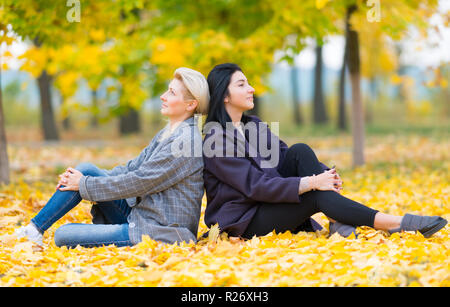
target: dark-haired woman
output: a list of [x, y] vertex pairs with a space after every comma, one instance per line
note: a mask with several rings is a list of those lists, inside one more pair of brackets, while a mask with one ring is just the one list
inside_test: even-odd
[[330, 220], [330, 234], [336, 232], [345, 237], [349, 236], [357, 226], [368, 226], [392, 233], [402, 231], [420, 231], [425, 237], [429, 237], [447, 224], [445, 219], [435, 216], [422, 216], [407, 214], [402, 217], [382, 213], [341, 195], [342, 181], [334, 168], [331, 169], [319, 162], [314, 152], [308, 145], [300, 143], [289, 147], [275, 135], [255, 116], [245, 116], [244, 112], [253, 108], [253, 97], [254, 91], [243, 72], [236, 64], [227, 63], [216, 66], [209, 74], [207, 79], [210, 91], [210, 106], [204, 130], [205, 136], [203, 147], [204, 169], [204, 178], [207, 200], [207, 207], [205, 213], [205, 222], [209, 227], [217, 223], [220, 229], [232, 236], [247, 238], [264, 235], [274, 230], [278, 232], [290, 231], [294, 232], [320, 230], [320, 225], [310, 218], [314, 213], [323, 212]]

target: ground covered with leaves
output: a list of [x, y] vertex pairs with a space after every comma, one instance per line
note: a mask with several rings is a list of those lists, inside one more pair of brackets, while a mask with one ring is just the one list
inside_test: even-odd
[[[336, 235], [328, 238], [328, 221], [321, 212], [313, 217], [325, 227], [320, 233], [273, 233], [247, 240], [218, 235], [212, 230], [208, 238], [202, 239], [197, 243], [185, 243], [178, 245], [167, 245], [145, 237], [141, 243], [133, 247], [57, 248], [53, 240], [54, 231], [63, 224], [73, 222], [90, 223], [90, 203], [84, 201], [46, 232], [42, 248], [22, 239], [18, 240], [13, 234], [14, 230], [27, 223], [42, 208], [53, 193], [61, 171], [80, 162], [93, 162], [101, 167], [110, 168], [137, 155], [146, 143], [120, 144], [116, 143], [97, 146], [77, 144], [45, 145], [12, 145], [9, 149], [13, 179], [10, 185], [0, 186], [0, 286], [450, 286], [450, 229], [449, 225], [428, 239], [416, 233], [387, 234], [367, 227], [358, 228], [359, 236], [345, 239]], [[414, 136], [369, 137], [366, 146], [366, 166], [354, 169], [350, 168], [351, 138], [345, 137], [301, 140], [313, 147], [321, 161], [330, 166], [335, 165], [344, 182], [343, 195], [387, 213], [402, 215], [406, 213], [441, 216], [450, 220], [449, 196], [450, 192], [450, 143], [447, 138], [442, 139]], [[202, 219], [206, 203], [204, 198], [199, 235], [208, 231]], [[290, 144], [300, 140], [292, 139]]]

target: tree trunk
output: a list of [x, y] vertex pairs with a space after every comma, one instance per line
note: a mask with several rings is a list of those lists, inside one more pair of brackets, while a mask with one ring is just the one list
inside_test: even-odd
[[301, 125], [303, 121], [302, 119], [300, 107], [300, 103], [299, 86], [298, 77], [299, 69], [294, 65], [292, 66], [291, 67], [291, 77], [292, 95], [294, 122], [297, 126]]
[[364, 157], [365, 128], [364, 119], [364, 114], [360, 91], [360, 74], [355, 72], [350, 75], [351, 82], [352, 86], [352, 118], [353, 140], [353, 166], [359, 166], [365, 164]]
[[1, 50], [0, 52], [0, 183], [8, 184], [10, 182], [9, 173], [9, 163], [7, 149], [7, 144], [5, 126], [5, 122], [3, 110], [2, 91], [2, 81], [1, 77], [2, 71]]
[[[358, 33], [354, 30], [348, 27], [348, 66], [350, 74], [352, 93], [352, 116], [353, 150], [353, 166], [359, 166], [364, 164], [364, 136], [365, 132], [364, 121], [364, 114], [360, 89], [360, 65], [359, 48]], [[348, 8], [349, 15], [356, 10], [356, 6], [352, 6]]]
[[51, 99], [50, 85], [51, 81], [51, 75], [50, 77], [44, 69], [41, 74], [38, 78], [38, 82], [40, 94], [41, 106], [41, 114], [42, 112], [41, 121], [45, 140], [59, 140], [59, 136], [57, 127], [55, 122], [53, 109]]
[[340, 73], [339, 86], [338, 110], [338, 129], [342, 131], [346, 131], [347, 129], [346, 107], [345, 100], [345, 83], [347, 63], [346, 56], [345, 54], [344, 57], [342, 68]]
[[[62, 126], [64, 131], [68, 131], [71, 130], [72, 126], [72, 122], [71, 122], [69, 114], [68, 114], [66, 109], [63, 113], [64, 116], [62, 122]], [[65, 101], [64, 102], [64, 98], [60, 93], [59, 97], [60, 97], [61, 104], [60, 102], [61, 107], [62, 111], [64, 109], [64, 105]]]
[[70, 131], [72, 127], [71, 121], [69, 116], [68, 116], [64, 118], [62, 122], [63, 129], [66, 131]]
[[120, 134], [123, 135], [140, 132], [141, 128], [140, 123], [140, 119], [138, 111], [130, 107], [129, 107], [120, 115], [119, 122], [119, 126]]
[[[444, 109], [442, 113], [444, 119], [447, 120], [450, 118], [450, 102], [449, 104], [450, 98], [450, 86], [445, 86], [447, 87], [441, 87], [442, 97], [442, 101], [444, 105]], [[446, 80], [450, 80], [450, 70], [447, 66], [447, 68], [442, 67], [441, 69], [443, 72], [443, 76]]]
[[[395, 44], [395, 49], [398, 61], [397, 70], [397, 75], [401, 77], [405, 74], [406, 67], [405, 66], [401, 60], [401, 56], [403, 52], [403, 48], [400, 43], [396, 43], [398, 44]], [[403, 89], [404, 84], [405, 83], [401, 82], [396, 86], [396, 97], [397, 101], [406, 106], [406, 98], [404, 94], [404, 87]]]
[[93, 111], [92, 110], [91, 127], [93, 128], [97, 128], [99, 123], [98, 116], [98, 98], [97, 89], [95, 90], [91, 90], [92, 105]]
[[350, 17], [347, 11], [346, 22], [346, 29], [345, 42], [343, 60], [342, 68], [340, 72], [339, 86], [338, 103], [338, 129], [342, 131], [346, 131], [348, 127], [347, 126], [346, 106], [345, 99], [346, 74], [348, 63], [348, 37], [349, 19]]
[[[120, 135], [125, 135], [133, 133], [139, 133], [141, 130], [140, 114], [137, 110], [123, 103], [124, 106], [120, 113], [119, 122], [119, 129]], [[141, 10], [137, 8], [133, 8], [129, 13], [133, 15], [139, 20], [141, 20], [141, 15], [140, 17]], [[129, 69], [126, 65], [122, 65], [122, 74], [126, 76]], [[122, 20], [127, 17], [125, 12], [121, 10], [121, 18]], [[132, 29], [126, 33], [131, 36], [136, 29]], [[119, 102], [123, 98], [119, 97]]]
[[314, 89], [313, 110], [313, 122], [317, 124], [324, 123], [328, 121], [328, 117], [326, 113], [323, 91], [322, 82], [323, 77], [322, 66], [322, 46], [316, 46], [316, 56], [315, 79]]
[[373, 121], [373, 110], [374, 106], [376, 103], [378, 98], [377, 81], [375, 76], [372, 76], [369, 80], [369, 85], [370, 99], [367, 100], [367, 102], [365, 110], [365, 118], [367, 123], [372, 123]]

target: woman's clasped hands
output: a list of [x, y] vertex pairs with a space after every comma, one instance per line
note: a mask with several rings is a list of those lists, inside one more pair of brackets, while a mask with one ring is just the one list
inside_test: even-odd
[[335, 168], [335, 166], [329, 170], [327, 170], [320, 174], [312, 177], [312, 188], [315, 190], [320, 190], [324, 191], [326, 190], [330, 190], [334, 191], [340, 194], [343, 188], [343, 182], [340, 177]]
[[[66, 169], [65, 173], [59, 175], [60, 179], [57, 186], [56, 185], [56, 190], [65, 191], [79, 191], [79, 184], [80, 180], [83, 175], [81, 172], [71, 167], [70, 167]], [[65, 187], [60, 187], [63, 186]]]

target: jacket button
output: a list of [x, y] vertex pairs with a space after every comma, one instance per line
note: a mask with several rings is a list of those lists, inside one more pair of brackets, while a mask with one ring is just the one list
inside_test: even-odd
[[134, 228], [136, 226], [135, 223], [130, 223], [129, 226], [130, 228]]

